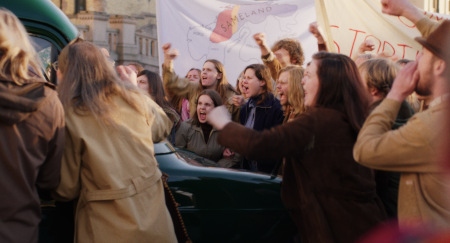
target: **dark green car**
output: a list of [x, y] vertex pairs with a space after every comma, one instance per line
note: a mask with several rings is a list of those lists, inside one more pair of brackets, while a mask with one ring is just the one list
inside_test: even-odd
[[[295, 228], [282, 204], [280, 196], [280, 187], [281, 179], [275, 176], [215, 167], [213, 163], [190, 152], [182, 150], [175, 150], [169, 142], [155, 143], [155, 154], [161, 170], [169, 176], [168, 183], [171, 191], [178, 205], [189, 235], [193, 242], [289, 242], [295, 234]], [[50, 68], [64, 46], [77, 37], [78, 31], [65, 15], [50, 0], [0, 0], [0, 6], [8, 9], [17, 15], [24, 25], [35, 43], [37, 44], [36, 48], [41, 58], [45, 72], [49, 81], [55, 83], [55, 72]], [[40, 242], [73, 242], [73, 204], [57, 203], [43, 206], [43, 217], [40, 230]]]
[[42, 62], [44, 73], [49, 81], [56, 84], [56, 78], [55, 71], [51, 68], [51, 64], [55, 62], [62, 48], [78, 36], [78, 30], [70, 21], [65, 14], [61, 11], [49, 0], [0, 0], [0, 6], [10, 10], [19, 18], [31, 37], [34, 43]]
[[191, 239], [195, 242], [288, 242], [295, 233], [295, 228], [282, 204], [280, 196], [280, 188], [281, 178], [269, 176], [271, 175], [207, 166], [213, 163], [190, 152], [182, 150], [174, 150], [169, 142], [155, 144], [156, 157], [161, 170], [169, 175], [168, 184], [176, 200], [179, 204], [179, 209], [184, 220]]

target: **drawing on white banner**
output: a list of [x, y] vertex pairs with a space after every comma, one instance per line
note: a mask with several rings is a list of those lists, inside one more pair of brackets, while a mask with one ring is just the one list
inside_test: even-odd
[[167, 9], [177, 9], [170, 12], [178, 16], [158, 15], [158, 30], [165, 30], [158, 33], [159, 45], [168, 42], [172, 43], [172, 47], [178, 49], [181, 55], [174, 61], [177, 74], [182, 75], [193, 66], [201, 68], [206, 59], [217, 59], [224, 64], [230, 81], [233, 85], [240, 72], [248, 65], [254, 63], [262, 63], [260, 51], [253, 38], [254, 33], [267, 32], [267, 41], [270, 46], [279, 39], [286, 38], [298, 39], [302, 44], [307, 60], [317, 49], [316, 39], [307, 31], [310, 23], [316, 21], [314, 4], [314, 0], [298, 1], [288, 0], [275, 1], [262, 1], [249, 3], [233, 4], [222, 1], [205, 1], [195, 0], [187, 4], [181, 4], [179, 0], [158, 1], [157, 9], [162, 13], [167, 13]]

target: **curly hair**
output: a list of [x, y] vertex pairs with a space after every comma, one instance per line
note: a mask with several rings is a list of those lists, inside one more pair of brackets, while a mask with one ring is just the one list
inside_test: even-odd
[[291, 63], [297, 65], [302, 66], [304, 62], [304, 55], [303, 50], [299, 41], [296, 40], [291, 38], [286, 38], [278, 41], [274, 44], [272, 48], [272, 52], [274, 52], [280, 49], [284, 49], [288, 52], [290, 57]]

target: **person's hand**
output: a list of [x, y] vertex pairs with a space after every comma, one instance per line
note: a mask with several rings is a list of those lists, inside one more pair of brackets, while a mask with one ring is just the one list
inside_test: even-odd
[[116, 70], [119, 76], [122, 81], [130, 83], [136, 86], [137, 86], [137, 75], [135, 71], [131, 68], [127, 66], [120, 65], [116, 67]]
[[262, 33], [257, 33], [253, 35], [253, 37], [256, 43], [260, 48], [261, 52], [261, 55], [264, 56], [268, 55], [270, 53], [270, 49], [267, 44], [265, 33], [260, 32]]
[[373, 51], [375, 49], [375, 45], [372, 40], [371, 40], [368, 39], [363, 42], [362, 42], [358, 48], [359, 55], [360, 54], [362, 54], [366, 52], [367, 51]]
[[225, 150], [223, 152], [223, 157], [226, 158], [232, 157], [235, 153], [230, 149], [229, 148], [225, 148]]
[[207, 115], [207, 122], [211, 125], [217, 130], [222, 130], [230, 121], [231, 123], [231, 116], [226, 107], [224, 106], [220, 106], [211, 110]]
[[171, 49], [171, 44], [169, 43], [164, 43], [166, 44], [162, 45], [162, 49], [164, 54], [164, 63], [163, 63], [166, 67], [170, 67], [173, 61], [179, 54], [178, 50], [174, 49]]
[[265, 46], [266, 44], [266, 40], [265, 33], [264, 33], [260, 32], [262, 33], [257, 33], [253, 35], [253, 37], [257, 45], [261, 47], [261, 46]]
[[235, 95], [232, 97], [233, 105], [239, 107], [245, 103], [245, 99], [243, 95]]
[[417, 84], [419, 80], [419, 74], [417, 70], [417, 62], [415, 61], [407, 64], [400, 70], [396, 77], [394, 81], [391, 89], [386, 98], [392, 99], [401, 102], [416, 89]]
[[407, 8], [411, 7], [412, 5], [410, 2], [410, 0], [381, 0], [382, 9], [382, 13], [391, 15], [396, 16], [402, 16], [404, 10]]
[[323, 37], [320, 32], [318, 28], [317, 22], [312, 22], [311, 24], [310, 22], [309, 28], [309, 32], [313, 34], [317, 40], [318, 45], [319, 44], [323, 44], [325, 43]]
[[423, 15], [420, 10], [411, 3], [410, 0], [381, 0], [382, 9], [382, 13], [391, 15], [396, 16], [402, 16], [408, 19], [415, 24], [419, 19], [423, 17]]

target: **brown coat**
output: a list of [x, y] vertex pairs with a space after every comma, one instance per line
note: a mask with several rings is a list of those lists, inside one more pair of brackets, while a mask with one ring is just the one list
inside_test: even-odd
[[55, 194], [58, 198], [68, 200], [79, 198], [75, 218], [75, 242], [176, 242], [172, 221], [165, 204], [161, 173], [155, 158], [153, 141], [159, 141], [166, 138], [171, 128], [172, 123], [157, 104], [147, 97], [151, 116], [149, 120], [130, 107], [125, 101], [117, 97], [113, 100], [117, 106], [114, 110], [113, 116], [118, 125], [116, 129], [103, 126], [91, 115], [79, 115], [70, 108], [66, 110], [66, 146], [63, 157], [61, 173], [61, 182]]
[[339, 242], [346, 243], [353, 242], [373, 227], [386, 218], [385, 213], [380, 201], [375, 192], [375, 185], [371, 170], [356, 163], [352, 156], [352, 150], [357, 134], [353, 131], [344, 114], [335, 110], [322, 108], [315, 108], [300, 115], [293, 121], [262, 132], [253, 131], [235, 123], [228, 123], [219, 135], [219, 143], [251, 158], [258, 159], [263, 158], [276, 159], [285, 158], [285, 164], [283, 170], [283, 179], [281, 188], [283, 201], [297, 226], [302, 242], [326, 243], [333, 242]]
[[49, 191], [57, 187], [60, 179], [60, 169], [64, 140], [64, 114], [62, 106], [52, 85], [42, 80], [31, 80], [26, 85], [18, 86], [12, 82], [0, 81], [0, 199], [1, 203], [0, 210], [0, 242], [38, 242], [38, 226], [41, 214], [38, 190]]

